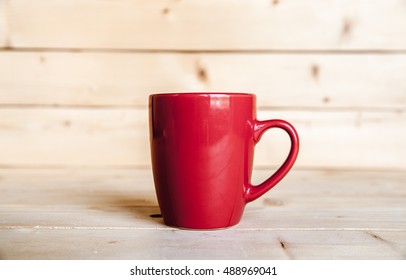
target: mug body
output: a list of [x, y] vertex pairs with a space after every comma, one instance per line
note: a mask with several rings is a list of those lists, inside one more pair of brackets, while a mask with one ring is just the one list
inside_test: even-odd
[[155, 94], [150, 96], [149, 103], [151, 158], [156, 192], [160, 208], [165, 224], [176, 227], [194, 229], [207, 229], [224, 228], [237, 224], [241, 219], [246, 202], [245, 197], [245, 191], [249, 183], [252, 169], [254, 145], [252, 133], [252, 123], [256, 118], [255, 103], [255, 95], [251, 94], [233, 93], [175, 93], [173, 94]]

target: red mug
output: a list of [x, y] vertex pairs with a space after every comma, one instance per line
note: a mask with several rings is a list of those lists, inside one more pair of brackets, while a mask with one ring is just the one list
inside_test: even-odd
[[[289, 171], [297, 158], [299, 146], [298, 134], [292, 125], [285, 121], [276, 119], [263, 121], [256, 120], [256, 98], [255, 94], [235, 93], [170, 93], [149, 95], [150, 137], [152, 166], [155, 188], [161, 213], [165, 224], [174, 227], [192, 229], [209, 229], [224, 228], [235, 225], [240, 221], [246, 204], [258, 198], [277, 184]], [[291, 141], [291, 148], [287, 158], [278, 170], [264, 182], [256, 186], [250, 184], [254, 153], [254, 147], [266, 130], [272, 128], [281, 128], [287, 132]]]

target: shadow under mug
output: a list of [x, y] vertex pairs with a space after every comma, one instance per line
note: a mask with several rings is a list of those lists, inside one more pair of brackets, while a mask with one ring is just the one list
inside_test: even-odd
[[[289, 171], [297, 158], [299, 147], [299, 139], [296, 131], [292, 125], [285, 121], [276, 119], [261, 121], [256, 120], [256, 98], [254, 94], [236, 93], [216, 93], [203, 92], [199, 93], [178, 93], [154, 94], [149, 97], [150, 140], [152, 165], [155, 187], [159, 205], [165, 224], [174, 227], [192, 229], [209, 229], [224, 228], [235, 225], [240, 221], [246, 204], [258, 198], [277, 184]], [[264, 182], [256, 186], [250, 184], [254, 154], [254, 147], [266, 130], [272, 128], [280, 128], [287, 132], [291, 141], [290, 151], [286, 159], [279, 169]]]

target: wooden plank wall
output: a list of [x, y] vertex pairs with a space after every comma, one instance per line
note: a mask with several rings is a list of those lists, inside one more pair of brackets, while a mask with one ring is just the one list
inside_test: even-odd
[[[294, 123], [301, 137], [301, 149], [296, 168], [398, 170], [406, 169], [406, 4], [403, 0], [309, 0], [238, 0], [126, 0], [106, 1], [84, 0], [0, 0], [0, 166], [9, 168], [30, 167], [150, 167], [147, 114], [147, 97], [149, 93], [167, 91], [226, 91], [253, 92], [258, 95], [259, 119], [282, 118]], [[283, 160], [288, 148], [287, 136], [278, 130], [265, 135], [258, 147], [255, 162], [256, 166], [274, 166]]]

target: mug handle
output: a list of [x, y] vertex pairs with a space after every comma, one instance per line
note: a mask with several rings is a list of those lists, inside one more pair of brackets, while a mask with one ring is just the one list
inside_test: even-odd
[[291, 146], [290, 151], [286, 159], [276, 172], [265, 181], [257, 186], [252, 185], [248, 182], [248, 186], [246, 189], [246, 203], [250, 202], [258, 198], [264, 194], [276, 185], [289, 171], [292, 167], [297, 157], [299, 149], [299, 138], [297, 133], [294, 127], [289, 123], [283, 120], [276, 119], [263, 121], [254, 120], [253, 127], [253, 135], [254, 143], [257, 144], [265, 131], [271, 128], [278, 128], [282, 129], [287, 132], [290, 138], [291, 142]]

